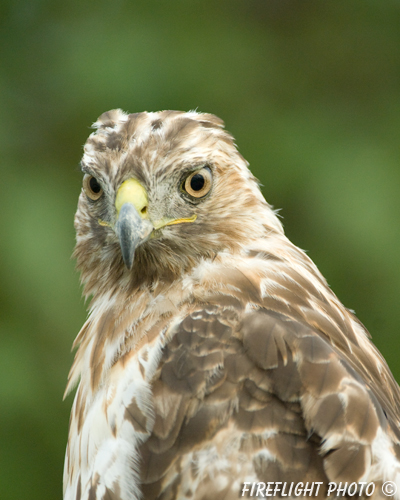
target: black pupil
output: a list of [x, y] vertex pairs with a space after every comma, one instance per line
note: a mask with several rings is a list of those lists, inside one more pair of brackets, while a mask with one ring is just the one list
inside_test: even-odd
[[199, 191], [204, 187], [205, 181], [204, 177], [199, 172], [192, 177], [190, 182], [190, 186], [193, 191]]
[[97, 194], [101, 191], [101, 187], [97, 180], [93, 177], [92, 177], [89, 182], [90, 188], [91, 189], [93, 193]]

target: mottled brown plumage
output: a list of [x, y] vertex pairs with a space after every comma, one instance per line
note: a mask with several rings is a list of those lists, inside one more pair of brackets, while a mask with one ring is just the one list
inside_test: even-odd
[[[400, 437], [399, 424], [400, 390], [383, 358], [371, 342], [363, 325], [336, 298], [311, 260], [284, 236], [281, 224], [261, 194], [258, 185], [219, 118], [212, 115], [171, 111], [127, 115], [118, 109], [101, 115], [85, 146], [82, 169], [86, 176], [75, 220], [77, 239], [75, 254], [87, 297], [92, 296], [89, 316], [73, 346], [78, 348], [66, 392], [79, 382], [72, 411], [64, 477], [64, 499], [69, 500], [194, 499], [239, 499], [244, 481], [323, 482], [319, 495], [325, 498], [328, 481], [375, 482], [374, 498], [380, 498], [380, 487], [386, 479], [400, 484]], [[142, 231], [139, 238], [131, 228]], [[194, 175], [198, 181], [187, 184]]]

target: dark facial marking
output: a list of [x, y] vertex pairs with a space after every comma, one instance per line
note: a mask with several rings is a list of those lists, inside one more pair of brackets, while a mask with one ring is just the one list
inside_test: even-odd
[[153, 131], [160, 129], [163, 125], [163, 121], [160, 119], [156, 119], [158, 120], [154, 120], [151, 125]]

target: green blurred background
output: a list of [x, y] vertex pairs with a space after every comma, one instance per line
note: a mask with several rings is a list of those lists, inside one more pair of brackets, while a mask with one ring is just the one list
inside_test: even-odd
[[400, 217], [399, 213], [400, 161], [400, 1], [383, 0], [327, 1], [287, 0], [102, 0], [90, 1], [2, 0], [0, 7], [0, 145], [1, 149], [0, 322], [0, 499], [61, 499], [62, 468], [72, 396], [61, 402], [71, 358], [70, 347], [85, 318], [85, 308], [71, 255], [74, 244], [73, 217], [82, 179], [77, 165], [91, 124], [104, 111], [118, 107], [131, 112], [164, 109], [197, 110], [215, 113], [224, 119], [256, 176], [262, 181], [265, 196], [281, 213], [288, 236], [313, 258], [338, 296], [365, 323], [396, 376], [400, 380], [398, 323], [400, 318]]

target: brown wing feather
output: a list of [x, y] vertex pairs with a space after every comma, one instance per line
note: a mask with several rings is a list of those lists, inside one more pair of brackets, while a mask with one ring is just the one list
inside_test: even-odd
[[[371, 398], [368, 383], [359, 373], [357, 379], [342, 354], [319, 333], [306, 325], [275, 312], [263, 310], [248, 313], [226, 310], [212, 306], [187, 316], [179, 325], [173, 338], [165, 348], [156, 378], [153, 382], [155, 423], [151, 437], [140, 448], [144, 498], [176, 498], [170, 495], [191, 495], [185, 489], [189, 483], [197, 486], [194, 498], [207, 498], [211, 487], [215, 495], [223, 495], [227, 498], [238, 498], [238, 485], [252, 473], [256, 481], [340, 481], [360, 481], [371, 461], [371, 445], [380, 424], [375, 401]], [[206, 470], [201, 464], [202, 454], [206, 449], [211, 457]], [[220, 476], [226, 477], [231, 487], [218, 491], [218, 483], [225, 484]], [[222, 467], [224, 457], [230, 460]]]

